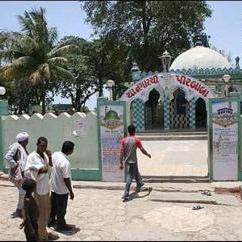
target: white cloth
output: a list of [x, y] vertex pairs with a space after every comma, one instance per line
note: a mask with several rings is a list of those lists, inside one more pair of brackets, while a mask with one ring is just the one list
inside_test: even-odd
[[38, 174], [39, 170], [40, 169], [45, 166], [48, 166], [50, 172], [49, 161], [49, 159], [47, 155], [44, 153], [44, 159], [35, 151], [28, 155], [28, 157], [24, 173], [25, 177], [30, 178], [36, 181], [36, 190], [37, 194], [41, 195], [45, 195], [50, 192], [49, 179], [49, 173], [44, 173]]
[[18, 133], [16, 137], [17, 142], [21, 142], [26, 140], [30, 137], [29, 136], [27, 132], [20, 132], [22, 133]]
[[52, 156], [53, 169], [52, 170], [50, 182], [51, 187], [51, 191], [56, 193], [59, 194], [65, 194], [69, 193], [69, 191], [66, 185], [65, 186], [64, 178], [70, 178], [70, 180], [72, 180], [71, 173], [71, 168], [70, 163], [67, 158], [65, 154], [60, 151], [56, 152], [54, 152]]
[[[17, 166], [19, 164], [21, 171], [24, 171], [26, 164], [27, 158], [28, 156], [25, 149], [18, 143], [13, 143], [9, 148], [4, 158], [8, 161], [10, 167], [13, 168]], [[19, 151], [19, 155], [18, 159], [20, 160], [16, 161], [14, 159], [14, 157], [17, 151], [18, 149]]]

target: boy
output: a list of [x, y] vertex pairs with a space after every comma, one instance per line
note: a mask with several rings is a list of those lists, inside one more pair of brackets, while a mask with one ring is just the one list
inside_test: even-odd
[[24, 199], [23, 212], [23, 222], [19, 225], [21, 230], [24, 226], [24, 231], [27, 241], [37, 241], [38, 239], [38, 223], [37, 223], [39, 216], [39, 210], [36, 202], [32, 195], [36, 186], [36, 182], [32, 179], [30, 179], [26, 178], [23, 183], [22, 187], [26, 192]]
[[137, 186], [135, 191], [139, 192], [141, 188], [144, 184], [142, 180], [142, 178], [138, 170], [137, 157], [137, 146], [141, 151], [142, 153], [150, 158], [151, 158], [151, 156], [143, 147], [141, 142], [135, 135], [135, 126], [133, 125], [129, 125], [128, 128], [129, 136], [126, 137], [121, 140], [121, 144], [120, 165], [120, 169], [123, 169], [123, 163], [124, 161], [127, 173], [127, 180], [124, 194], [123, 194], [122, 198], [124, 201], [128, 200], [129, 196], [129, 192], [133, 177], [134, 178], [135, 178]]

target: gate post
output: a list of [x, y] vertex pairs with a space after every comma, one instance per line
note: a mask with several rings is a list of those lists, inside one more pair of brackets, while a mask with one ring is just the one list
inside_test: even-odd
[[3, 131], [2, 116], [7, 115], [9, 115], [8, 106], [8, 101], [6, 100], [0, 100], [0, 170], [4, 170], [3, 153], [4, 152], [3, 149], [3, 134], [4, 136]]
[[233, 181], [241, 179], [242, 171], [240, 157], [240, 140], [241, 136], [240, 131], [240, 98], [237, 96], [229, 96], [231, 97], [219, 98], [213, 98], [209, 99], [208, 128], [209, 140], [208, 138], [209, 171], [210, 179], [217, 181]]

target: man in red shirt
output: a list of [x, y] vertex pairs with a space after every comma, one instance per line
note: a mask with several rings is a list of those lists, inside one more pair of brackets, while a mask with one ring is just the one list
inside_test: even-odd
[[129, 136], [126, 137], [121, 140], [121, 144], [120, 165], [120, 169], [123, 169], [123, 163], [125, 164], [126, 170], [126, 185], [124, 193], [122, 197], [124, 201], [128, 200], [129, 196], [129, 192], [133, 177], [134, 178], [135, 178], [137, 186], [135, 191], [139, 192], [141, 188], [144, 184], [142, 180], [142, 178], [138, 170], [137, 157], [137, 148], [139, 148], [143, 154], [151, 158], [151, 156], [143, 147], [141, 142], [135, 135], [135, 127], [134, 125], [130, 125], [129, 124], [128, 129]]

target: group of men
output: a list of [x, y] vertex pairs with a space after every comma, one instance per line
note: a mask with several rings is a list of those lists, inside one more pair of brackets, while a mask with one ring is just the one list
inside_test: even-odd
[[[68, 198], [73, 199], [74, 195], [71, 183], [71, 167], [69, 162], [67, 156], [72, 154], [74, 150], [74, 143], [70, 141], [65, 141], [62, 146], [62, 150], [52, 154], [47, 148], [48, 144], [48, 140], [44, 137], [38, 138], [36, 145], [36, 150], [29, 154], [26, 148], [28, 143], [29, 135], [25, 132], [21, 132], [16, 137], [17, 142], [11, 145], [4, 158], [9, 162], [10, 170], [10, 179], [16, 186], [19, 192], [19, 196], [16, 211], [14, 215], [21, 217], [23, 213], [23, 222], [20, 227], [25, 227], [25, 232], [27, 240], [32, 241], [37, 239], [42, 240], [51, 240], [51, 233], [48, 234], [47, 227], [54, 227], [57, 231], [72, 230], [72, 226], [66, 224], [65, 217]], [[133, 178], [135, 178], [137, 186], [135, 191], [139, 192], [144, 184], [138, 169], [137, 154], [137, 148], [139, 148], [143, 154], [151, 158], [151, 155], [144, 149], [140, 140], [135, 135], [135, 125], [128, 125], [129, 136], [125, 137], [121, 140], [120, 161], [120, 169], [123, 169], [125, 165], [127, 179], [124, 193], [122, 197], [123, 201], [128, 201], [130, 188]], [[33, 211], [38, 207], [39, 212]], [[31, 221], [27, 221], [29, 216]], [[37, 231], [35, 236], [34, 231]], [[32, 198], [32, 192], [34, 195]]]
[[[70, 163], [66, 157], [74, 152], [74, 143], [70, 141], [66, 141], [63, 143], [61, 151], [54, 152], [53, 154], [47, 149], [48, 141], [45, 137], [39, 137], [36, 144], [36, 150], [29, 154], [26, 148], [28, 144], [29, 136], [27, 132], [22, 132], [16, 135], [16, 142], [11, 145], [5, 155], [5, 158], [8, 162], [10, 167], [9, 172], [10, 181], [12, 181], [18, 189], [18, 199], [17, 208], [13, 215], [15, 217], [23, 217], [22, 227], [26, 225], [25, 230], [26, 238], [36, 238], [34, 237], [28, 237], [26, 233], [34, 233], [34, 227], [37, 227], [37, 238], [40, 240], [52, 240], [53, 234], [47, 232], [47, 227], [54, 227], [56, 231], [64, 231], [71, 230], [74, 228], [66, 223], [65, 218], [68, 199], [70, 195], [70, 199], [74, 199], [74, 195], [71, 183], [71, 168]], [[33, 188], [34, 202], [36, 202], [39, 211], [37, 214], [33, 210], [33, 204], [31, 205], [31, 194], [30, 190], [28, 190], [30, 186]], [[37, 225], [31, 224], [35, 219], [37, 221]], [[37, 218], [33, 218], [33, 214], [36, 214]], [[30, 228], [32, 231], [28, 232]], [[30, 207], [25, 206], [30, 205]]]

